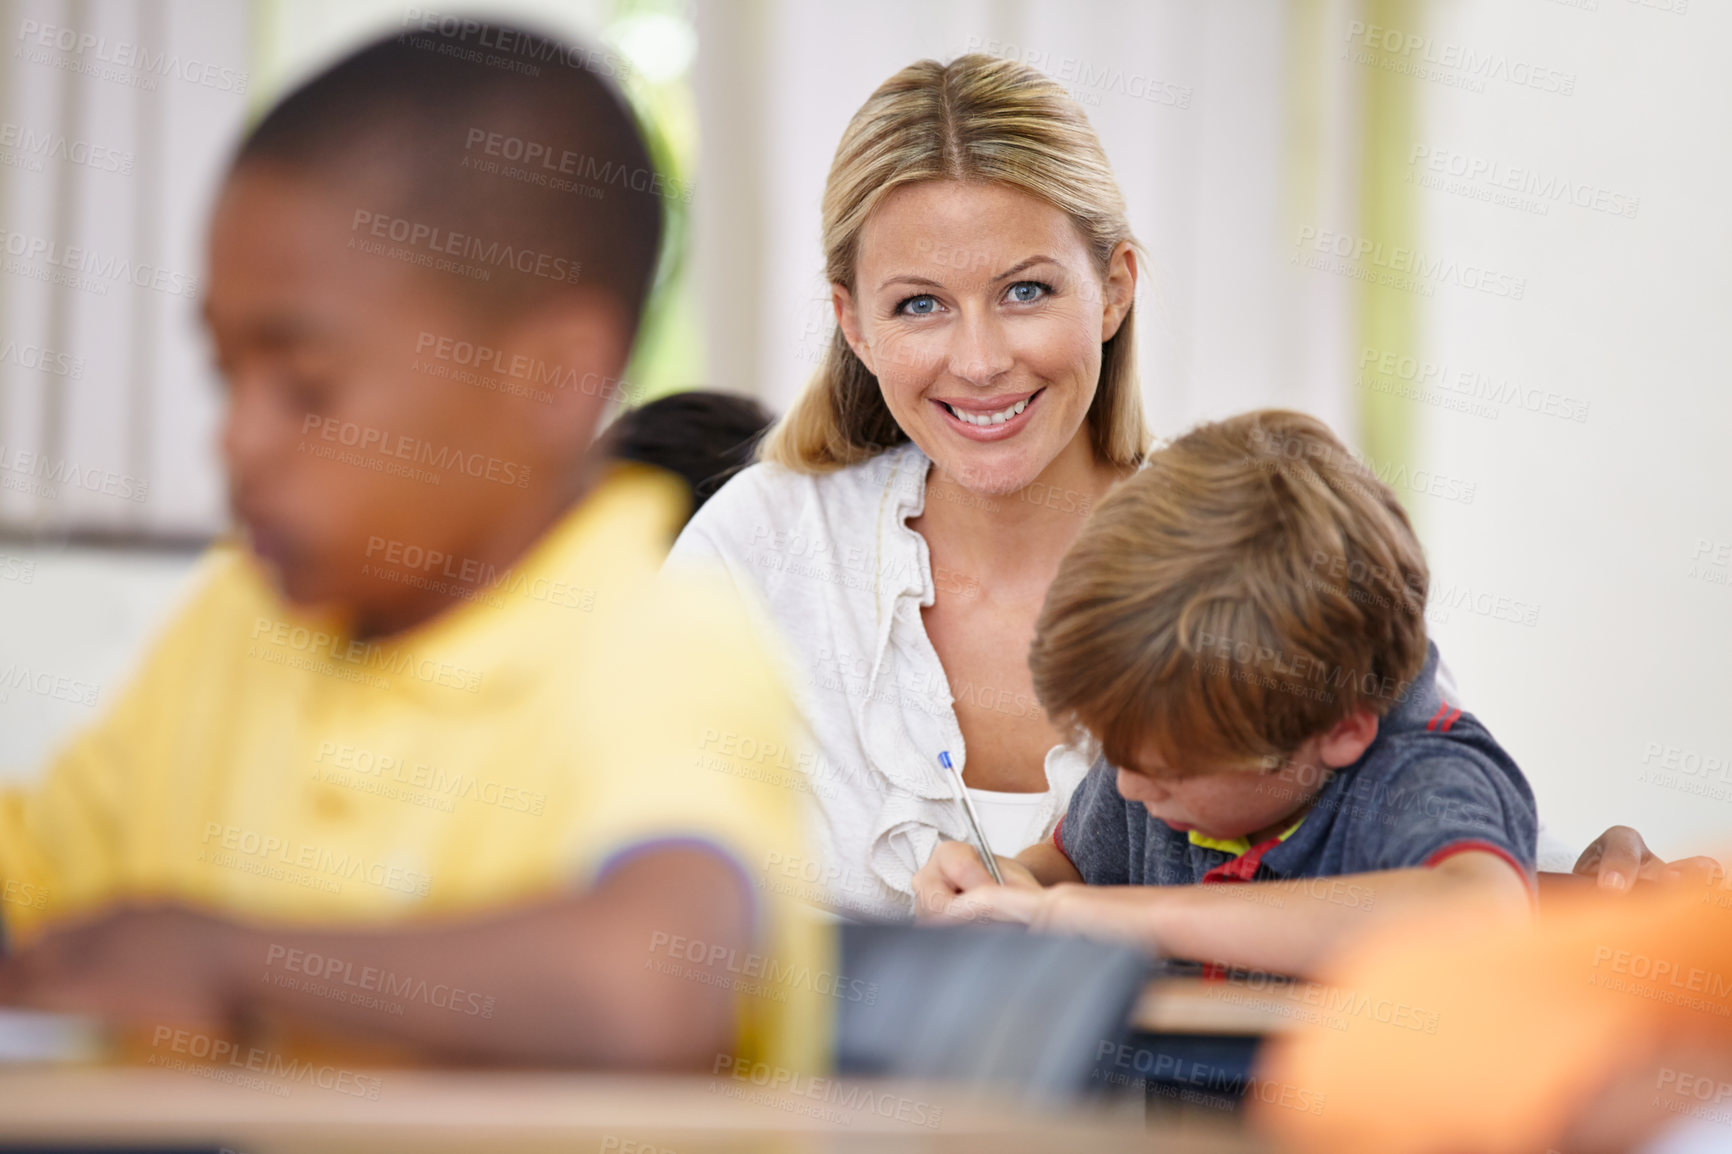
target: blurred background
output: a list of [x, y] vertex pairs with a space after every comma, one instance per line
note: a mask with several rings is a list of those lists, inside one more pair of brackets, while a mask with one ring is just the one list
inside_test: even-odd
[[226, 518], [213, 440], [221, 399], [198, 321], [204, 219], [230, 148], [279, 93], [362, 41], [447, 15], [486, 13], [524, 20], [607, 48], [679, 194], [666, 199], [673, 240], [630, 382], [643, 398], [697, 386], [742, 390], [782, 409], [812, 371], [832, 324], [820, 266], [818, 204], [831, 153], [849, 116], [881, 81], [914, 59], [984, 52], [1027, 60], [1065, 84], [1101, 133], [1147, 255], [1138, 321], [1143, 388], [1159, 434], [1258, 405], [1303, 408], [1334, 424], [1406, 503], [1434, 568], [1430, 621], [1469, 708], [1487, 721], [1529, 773], [1549, 828], [1576, 847], [1612, 823], [1633, 824], [1666, 857], [1732, 848], [1732, 393], [1727, 346], [1732, 332], [1732, 75], [1722, 65], [1732, 6], [1700, 0], [1212, 0], [879, 0], [577, 0], [425, 6], [342, 0], [0, 0], [0, 773], [29, 776], [111, 700]]

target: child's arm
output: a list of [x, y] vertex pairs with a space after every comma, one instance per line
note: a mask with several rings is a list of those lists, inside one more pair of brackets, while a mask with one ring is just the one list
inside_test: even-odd
[[[739, 959], [753, 950], [752, 898], [738, 867], [705, 850], [670, 846], [633, 855], [584, 893], [489, 917], [398, 931], [287, 933], [271, 930], [250, 930], [241, 951], [241, 986], [267, 1016], [326, 1030], [391, 1038], [447, 1059], [612, 1066], [709, 1069], [717, 1054], [731, 1052], [736, 1042], [736, 999], [730, 982], [690, 980], [696, 970], [724, 980], [720, 966], [678, 959], [679, 978], [656, 967], [672, 958], [665, 944], [677, 938], [706, 944], [710, 958]], [[406, 1007], [398, 1017], [263, 982], [263, 976], [281, 967], [290, 949], [343, 960], [348, 980], [369, 968], [453, 988], [451, 1009], [374, 992]]]
[[1446, 858], [1439, 865], [1336, 877], [1265, 882], [1170, 886], [1090, 886], [1060, 884], [1037, 891], [1018, 886], [970, 886], [940, 913], [952, 921], [988, 918], [1026, 923], [1035, 928], [1128, 940], [1162, 954], [1282, 973], [1309, 974], [1352, 936], [1378, 926], [1444, 909], [1472, 908], [1489, 922], [1526, 919], [1531, 905], [1526, 882], [1505, 859], [1489, 852], [1470, 850]]
[[657, 971], [656, 941], [704, 942], [715, 958], [739, 958], [752, 950], [752, 899], [738, 869], [714, 853], [673, 846], [636, 854], [583, 892], [495, 914], [391, 929], [319, 930], [247, 926], [173, 906], [121, 909], [84, 924], [50, 931], [39, 942], [0, 963], [0, 1001], [99, 1013], [158, 1030], [187, 1027], [223, 1034], [234, 1018], [279, 1022], [300, 1031], [392, 1042], [449, 1061], [705, 1068], [734, 1045], [735, 997], [728, 983], [686, 980], [705, 966], [680, 958], [680, 977]]
[[1049, 840], [1043, 840], [1018, 854], [1016, 860], [1025, 865], [1042, 886], [1050, 887], [1065, 884], [1081, 884], [1083, 879], [1081, 874], [1067, 857]]

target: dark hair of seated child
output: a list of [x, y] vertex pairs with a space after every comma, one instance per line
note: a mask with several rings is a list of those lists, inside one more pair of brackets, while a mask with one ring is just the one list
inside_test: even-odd
[[666, 396], [621, 413], [604, 434], [615, 458], [652, 465], [676, 474], [686, 482], [692, 494], [690, 513], [695, 513], [732, 475], [751, 463], [759, 440], [775, 418], [757, 401], [742, 394], [705, 390], [695, 390]]

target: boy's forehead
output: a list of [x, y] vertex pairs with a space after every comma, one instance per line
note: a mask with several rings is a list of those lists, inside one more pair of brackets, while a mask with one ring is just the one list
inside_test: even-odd
[[1134, 756], [1127, 759], [1128, 764], [1121, 767], [1134, 774], [1154, 779], [1169, 781], [1195, 775], [1195, 769], [1189, 770], [1182, 764], [1176, 768], [1169, 765], [1167, 761], [1158, 751], [1152, 741], [1145, 741], [1135, 752]]
[[1231, 764], [1199, 758], [1178, 757], [1171, 761], [1164, 757], [1153, 740], [1146, 740], [1136, 750], [1131, 764], [1120, 767], [1136, 774], [1158, 780], [1172, 782], [1208, 777], [1255, 778], [1258, 774], [1243, 771], [1267, 768], [1264, 761], [1248, 761], [1243, 764]]
[[244, 168], [232, 175], [224, 188], [212, 225], [204, 315], [208, 323], [239, 326], [250, 336], [276, 343], [323, 338], [374, 320], [415, 287], [415, 279], [386, 259], [369, 257], [353, 245], [347, 221], [358, 194], [271, 172]]
[[216, 247], [232, 247], [284, 260], [303, 254], [309, 259], [344, 248], [348, 230], [346, 206], [363, 199], [358, 192], [295, 174], [274, 165], [250, 164], [233, 171], [222, 187], [213, 219], [211, 242]]

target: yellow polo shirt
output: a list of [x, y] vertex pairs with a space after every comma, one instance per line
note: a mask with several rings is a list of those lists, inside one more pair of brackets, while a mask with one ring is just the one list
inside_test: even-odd
[[[764, 749], [785, 748], [794, 714], [772, 663], [731, 593], [698, 577], [657, 572], [685, 497], [677, 482], [649, 468], [618, 467], [509, 571], [487, 571], [468, 559], [430, 557], [406, 543], [378, 542], [368, 566], [382, 582], [446, 582], [468, 599], [414, 631], [367, 643], [286, 605], [243, 550], [214, 549], [195, 595], [167, 628], [116, 705], [67, 749], [37, 785], [0, 794], [0, 910], [12, 936], [24, 939], [44, 922], [123, 898], [169, 898], [252, 919], [356, 929], [486, 908], [582, 887], [617, 853], [666, 839], [697, 839], [725, 850], [752, 883], [761, 927], [752, 957], [724, 960], [741, 994], [743, 1055], [802, 1071], [821, 1067], [833, 997], [829, 937], [777, 891], [776, 866], [800, 854], [798, 792], [758, 769]], [[706, 943], [645, 941], [645, 966], [688, 981]]]

